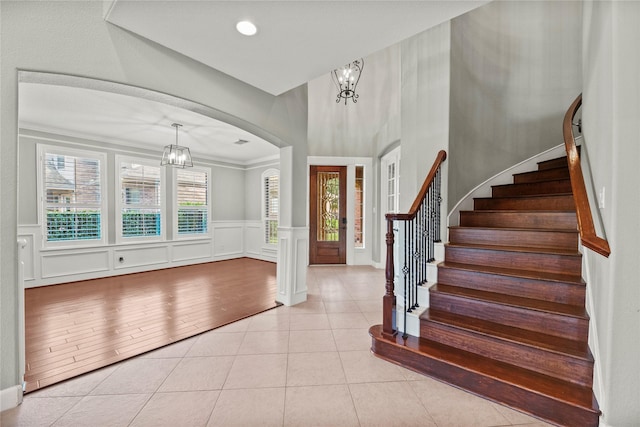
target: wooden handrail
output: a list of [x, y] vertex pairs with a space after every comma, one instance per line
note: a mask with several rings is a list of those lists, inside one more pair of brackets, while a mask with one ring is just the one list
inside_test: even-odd
[[414, 218], [425, 198], [428, 190], [435, 177], [437, 172], [441, 165], [446, 159], [446, 153], [444, 150], [440, 150], [435, 160], [429, 173], [425, 179], [421, 188], [408, 213], [401, 214], [399, 213], [389, 213], [385, 216], [387, 220], [410, 220]]
[[610, 248], [607, 240], [597, 236], [595, 230], [592, 214], [588, 198], [580, 161], [573, 133], [572, 123], [575, 116], [582, 103], [582, 95], [579, 95], [566, 112], [563, 123], [563, 134], [574, 201], [576, 208], [576, 212], [579, 232], [582, 244], [586, 247], [606, 257], [610, 255]]

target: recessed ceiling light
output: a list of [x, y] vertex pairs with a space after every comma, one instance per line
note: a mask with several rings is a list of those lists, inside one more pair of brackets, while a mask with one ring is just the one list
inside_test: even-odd
[[248, 140], [240, 139], [237, 140], [239, 141], [234, 142], [234, 144], [239, 145], [243, 145], [249, 142]]
[[236, 27], [237, 31], [244, 35], [249, 36], [255, 35], [257, 31], [257, 27], [252, 22], [248, 21], [241, 21], [237, 23]]

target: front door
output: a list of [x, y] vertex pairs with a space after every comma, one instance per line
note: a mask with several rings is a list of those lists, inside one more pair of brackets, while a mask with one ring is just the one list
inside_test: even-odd
[[346, 166], [310, 166], [310, 240], [310, 264], [346, 264]]

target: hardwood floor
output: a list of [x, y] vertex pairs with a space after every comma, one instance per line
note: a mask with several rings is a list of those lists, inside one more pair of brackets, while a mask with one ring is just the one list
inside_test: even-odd
[[276, 264], [247, 258], [223, 261], [29, 289], [25, 290], [26, 393], [146, 352], [275, 307], [276, 287]]

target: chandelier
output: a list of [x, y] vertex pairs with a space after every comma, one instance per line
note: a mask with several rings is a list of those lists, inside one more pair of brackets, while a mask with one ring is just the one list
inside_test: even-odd
[[346, 106], [349, 97], [355, 104], [359, 96], [356, 92], [356, 88], [360, 78], [364, 65], [363, 58], [355, 60], [347, 64], [343, 67], [333, 70], [331, 74], [333, 80], [339, 92], [337, 95], [336, 103], [340, 103], [343, 98]]
[[178, 144], [178, 130], [182, 125], [174, 122], [171, 126], [176, 128], [176, 139], [175, 144], [171, 144], [164, 147], [161, 163], [161, 165], [171, 166], [180, 168], [193, 167], [190, 151], [188, 147], [180, 146]]

